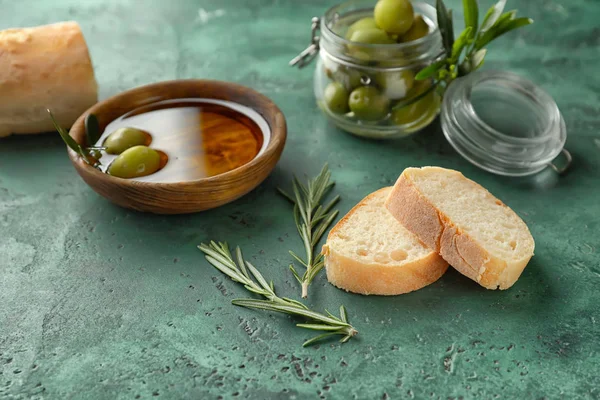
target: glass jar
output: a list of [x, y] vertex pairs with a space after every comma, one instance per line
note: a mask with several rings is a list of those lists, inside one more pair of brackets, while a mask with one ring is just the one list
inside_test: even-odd
[[[341, 128], [356, 135], [372, 138], [395, 138], [408, 136], [428, 126], [439, 113], [441, 100], [433, 80], [417, 81], [413, 78], [421, 69], [443, 57], [442, 39], [438, 29], [435, 8], [423, 2], [412, 2], [415, 15], [421, 15], [430, 32], [419, 39], [404, 43], [382, 44], [366, 44], [353, 42], [347, 39], [348, 28], [355, 22], [366, 17], [373, 17], [374, 0], [351, 0], [332, 7], [320, 18], [313, 18], [313, 36], [311, 45], [290, 63], [302, 67], [319, 54], [314, 77], [314, 91], [317, 103], [328, 118]], [[315, 35], [318, 28], [321, 33], [320, 37]]]
[[483, 169], [493, 173], [509, 176], [522, 176], [534, 174], [549, 166], [559, 173], [566, 171], [571, 162], [571, 154], [563, 147], [566, 140], [566, 125], [557, 105], [550, 95], [533, 83], [513, 73], [501, 71], [477, 71], [455, 81], [449, 86], [444, 96], [441, 119], [444, 135], [457, 152], [469, 161]]

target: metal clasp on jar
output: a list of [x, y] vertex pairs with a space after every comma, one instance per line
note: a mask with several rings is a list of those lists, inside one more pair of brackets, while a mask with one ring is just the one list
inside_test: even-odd
[[320, 36], [317, 35], [317, 32], [320, 28], [320, 18], [314, 16], [311, 21], [311, 42], [309, 46], [289, 62], [289, 66], [295, 66], [301, 69], [311, 63], [312, 61], [317, 55], [319, 51], [319, 44]]

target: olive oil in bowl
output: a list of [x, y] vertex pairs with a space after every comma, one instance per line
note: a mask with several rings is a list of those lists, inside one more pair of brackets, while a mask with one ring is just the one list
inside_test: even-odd
[[[101, 146], [110, 133], [124, 127], [135, 128], [148, 133], [151, 137], [150, 147], [159, 152], [161, 156], [161, 168], [153, 174], [133, 179], [142, 181], [168, 183], [192, 181], [225, 173], [247, 164], [264, 151], [270, 139], [270, 131], [268, 123], [260, 114], [248, 107], [232, 102], [213, 99], [177, 99], [154, 103], [134, 110], [111, 122], [106, 128], [96, 145]], [[104, 153], [100, 161], [106, 169], [116, 156]]]

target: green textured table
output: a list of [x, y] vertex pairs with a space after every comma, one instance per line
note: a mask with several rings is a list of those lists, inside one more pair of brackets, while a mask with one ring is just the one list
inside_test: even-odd
[[[465, 162], [445, 141], [437, 124], [414, 139], [382, 143], [354, 138], [329, 125], [319, 112], [312, 96], [312, 68], [300, 72], [287, 67], [287, 61], [307, 44], [310, 17], [320, 14], [333, 1], [253, 0], [197, 1], [0, 0], [0, 28], [35, 25], [67, 19], [80, 21], [91, 49], [102, 98], [144, 83], [177, 78], [213, 78], [243, 83], [271, 97], [288, 117], [289, 137], [284, 155], [271, 177], [246, 197], [220, 209], [189, 216], [153, 216], [117, 208], [94, 193], [77, 176], [57, 135], [9, 138], [0, 142], [0, 398], [224, 398], [461, 398], [596, 398], [600, 398], [600, 76], [597, 71], [600, 60], [599, 1], [509, 0], [509, 4], [538, 23], [491, 46], [487, 66], [522, 73], [547, 89], [557, 100], [570, 130], [567, 146], [576, 159], [570, 172], [559, 179], [550, 171], [529, 179], [509, 179], [490, 175]], [[241, 245], [247, 257], [271, 277], [281, 292], [297, 294], [299, 289], [287, 269], [287, 249], [300, 249], [288, 203], [274, 193], [277, 185], [286, 185], [292, 173], [314, 175], [326, 160], [331, 165], [344, 212], [373, 189], [392, 184], [404, 167], [434, 164], [457, 169], [483, 184], [518, 212], [529, 225], [536, 240], [536, 255], [513, 288], [506, 291], [487, 291], [451, 269], [440, 281], [415, 293], [391, 298], [363, 297], [336, 290], [321, 274], [312, 286], [310, 304], [320, 310], [345, 304], [360, 336], [344, 345], [334, 342], [304, 349], [299, 346], [311, 333], [295, 328], [289, 318], [233, 307], [229, 300], [247, 294], [207, 264], [195, 245], [214, 238]], [[448, 1], [458, 11], [459, 0]]]

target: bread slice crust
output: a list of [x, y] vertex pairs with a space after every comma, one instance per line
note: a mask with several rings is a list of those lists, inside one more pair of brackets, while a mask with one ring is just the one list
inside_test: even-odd
[[[323, 247], [328, 281], [337, 287], [352, 292], [367, 295], [399, 295], [420, 289], [436, 281], [444, 274], [449, 264], [433, 251], [429, 251], [425, 256], [418, 259], [401, 262], [384, 263], [372, 262], [367, 263], [344, 254], [331, 245], [332, 239], [339, 234], [346, 224], [352, 223], [352, 217], [376, 198], [392, 191], [390, 187], [379, 190], [367, 196], [346, 214], [329, 233], [327, 242]], [[412, 234], [403, 228], [407, 236]], [[395, 224], [393, 217], [389, 215], [390, 220]], [[382, 212], [387, 212], [386, 208], [382, 206]], [[413, 238], [417, 243], [419, 239]]]
[[[512, 286], [516, 281], [533, 255], [533, 250], [529, 256], [517, 261], [508, 261], [493, 255], [471, 235], [459, 227], [446, 215], [442, 212], [417, 188], [410, 175], [413, 168], [409, 168], [401, 174], [386, 202], [386, 207], [394, 217], [428, 246], [436, 251], [451, 265], [462, 274], [474, 280], [487, 289], [506, 289]], [[469, 180], [477, 190], [483, 191], [496, 200], [496, 204], [509, 210], [516, 218], [521, 220], [514, 212], [477, 183]], [[523, 224], [533, 244], [533, 239], [525, 224]], [[460, 172], [448, 170], [466, 179]]]

